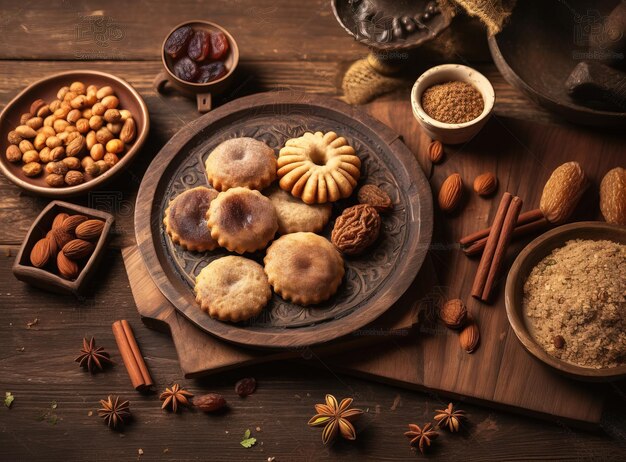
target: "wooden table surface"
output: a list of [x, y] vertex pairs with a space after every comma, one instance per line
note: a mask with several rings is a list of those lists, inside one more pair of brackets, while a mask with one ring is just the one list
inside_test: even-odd
[[[417, 393], [337, 374], [321, 359], [304, 355], [301, 361], [250, 368], [202, 380], [183, 380], [169, 336], [144, 327], [136, 311], [119, 249], [133, 239], [132, 217], [137, 189], [148, 163], [173, 133], [198, 116], [194, 102], [180, 97], [164, 97], [154, 92], [151, 82], [160, 69], [159, 48], [168, 29], [187, 19], [202, 18], [222, 24], [236, 36], [241, 50], [240, 79], [225, 101], [259, 91], [293, 89], [340, 97], [340, 78], [350, 62], [367, 54], [365, 49], [348, 37], [335, 21], [328, 1], [291, 2], [286, 0], [146, 1], [73, 2], [53, 0], [46, 2], [0, 2], [1, 63], [0, 102], [3, 106], [26, 85], [56, 71], [85, 68], [109, 71], [129, 81], [143, 95], [151, 114], [151, 134], [137, 161], [114, 184], [74, 202], [113, 210], [117, 219], [114, 238], [88, 294], [82, 297], [52, 295], [19, 283], [11, 273], [14, 256], [32, 220], [49, 201], [28, 195], [0, 176], [0, 394], [10, 391], [16, 398], [10, 410], [0, 404], [0, 460], [185, 460], [264, 461], [373, 460], [412, 460], [416, 457], [403, 434], [407, 424], [429, 421], [434, 409], [445, 407], [449, 399], [430, 393]], [[624, 394], [617, 389], [610, 400], [601, 431], [591, 432], [468, 404], [464, 406], [470, 419], [461, 435], [442, 434], [430, 455], [431, 460], [625, 460]], [[495, 114], [554, 123], [564, 123], [533, 104], [503, 81], [490, 60], [479, 24], [460, 16], [446, 38], [420, 51], [418, 68], [426, 68], [431, 62], [469, 62], [487, 75], [498, 94]], [[112, 337], [111, 322], [123, 318], [130, 320], [159, 390], [176, 381], [198, 394], [213, 391], [223, 393], [232, 406], [227, 414], [214, 416], [188, 411], [174, 416], [161, 411], [157, 394], [140, 395], [132, 389]], [[358, 441], [326, 448], [321, 443], [320, 430], [307, 428], [306, 422], [326, 393], [355, 397], [355, 405], [368, 411], [359, 424]], [[74, 363], [83, 336], [93, 336], [110, 351], [118, 364], [104, 373], [89, 376]], [[96, 414], [98, 400], [115, 393], [130, 399], [135, 419], [122, 433], [109, 431]], [[414, 120], [393, 120], [394, 105], [409, 105], [409, 85], [367, 107], [373, 115], [384, 114], [397, 131], [411, 129]], [[233, 382], [244, 376], [256, 376], [259, 390], [245, 400], [233, 393]], [[258, 439], [255, 446], [246, 450], [239, 443], [246, 428]]]

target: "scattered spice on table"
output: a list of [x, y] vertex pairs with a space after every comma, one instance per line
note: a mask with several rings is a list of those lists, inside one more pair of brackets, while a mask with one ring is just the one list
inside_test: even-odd
[[167, 387], [164, 392], [160, 394], [160, 399], [163, 400], [162, 409], [168, 409], [175, 413], [176, 413], [180, 406], [190, 406], [189, 398], [193, 397], [193, 394], [180, 386], [179, 384], [173, 384], [171, 388]]
[[27, 322], [27, 329], [29, 329], [38, 324], [39, 323], [39, 319], [37, 318], [36, 317], [33, 321]]
[[484, 108], [484, 102], [481, 93], [472, 85], [468, 83], [459, 81], [453, 81], [434, 85], [426, 89], [422, 95], [421, 102], [423, 108], [426, 114], [438, 121], [451, 124], [457, 124], [470, 121], [480, 116]]
[[432, 441], [438, 437], [438, 433], [433, 429], [431, 423], [426, 423], [422, 428], [415, 424], [408, 424], [409, 431], [405, 432], [406, 437], [410, 438], [410, 446], [417, 447], [422, 454], [430, 447]]
[[352, 422], [359, 418], [363, 413], [362, 409], [350, 408], [353, 398], [345, 398], [339, 403], [333, 395], [327, 394], [325, 398], [325, 404], [316, 404], [315, 407], [317, 413], [309, 420], [308, 425], [314, 427], [323, 426], [322, 437], [323, 444], [328, 444], [334, 440], [338, 434], [348, 440], [356, 440], [356, 432]]
[[99, 370], [103, 370], [104, 366], [113, 364], [109, 354], [104, 349], [104, 347], [97, 347], [93, 336], [88, 343], [87, 338], [83, 338], [83, 345], [81, 349], [81, 354], [74, 361], [78, 362], [80, 367], [86, 368], [91, 374]]
[[12, 404], [13, 403], [15, 398], [13, 394], [10, 392], [6, 392], [5, 395], [4, 404], [7, 408], [11, 408]]
[[131, 418], [130, 403], [128, 400], [123, 400], [118, 396], [113, 397], [109, 395], [106, 400], [100, 400], [101, 407], [98, 411], [98, 415], [103, 419], [110, 428], [114, 429], [118, 428], [127, 422]]
[[460, 428], [460, 423], [465, 417], [465, 411], [459, 409], [455, 409], [452, 403], [449, 403], [446, 409], [440, 410], [436, 410], [436, 415], [435, 413], [434, 419], [438, 422], [437, 426], [440, 428], [448, 428], [450, 432], [458, 432]]
[[626, 362], [626, 245], [608, 240], [586, 240], [578, 239], [566, 242], [564, 246], [554, 250], [532, 269], [524, 285], [523, 308], [529, 319], [533, 336], [548, 353], [562, 360], [585, 367], [596, 368], [615, 367]]

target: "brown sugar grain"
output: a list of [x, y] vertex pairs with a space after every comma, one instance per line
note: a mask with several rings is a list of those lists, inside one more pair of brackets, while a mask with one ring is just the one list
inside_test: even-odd
[[422, 106], [427, 115], [438, 121], [451, 124], [457, 124], [470, 121], [478, 117], [482, 112], [484, 108], [484, 102], [481, 93], [472, 85], [465, 82], [453, 81], [431, 86], [425, 90], [422, 96], [421, 101]]

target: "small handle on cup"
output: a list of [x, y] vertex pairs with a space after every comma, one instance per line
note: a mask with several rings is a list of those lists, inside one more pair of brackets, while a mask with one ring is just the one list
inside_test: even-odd
[[160, 71], [157, 75], [153, 81], [153, 86], [155, 90], [159, 93], [163, 94], [167, 93], [166, 88], [166, 86], [169, 80], [168, 79], [167, 73], [164, 71]]
[[211, 93], [199, 93], [195, 96], [197, 96], [197, 108], [198, 112], [203, 113], [209, 112], [212, 108], [212, 100]]

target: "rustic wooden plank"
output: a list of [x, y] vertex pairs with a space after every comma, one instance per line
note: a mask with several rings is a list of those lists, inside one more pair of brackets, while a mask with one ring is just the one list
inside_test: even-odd
[[[345, 376], [324, 361], [314, 357], [299, 363], [283, 363], [239, 370], [205, 380], [183, 380], [171, 341], [166, 335], [143, 326], [135, 309], [119, 251], [111, 251], [90, 295], [79, 299], [69, 296], [54, 295], [23, 285], [9, 274], [16, 247], [0, 247], [0, 305], [3, 309], [3, 321], [0, 325], [0, 392], [10, 391], [16, 396], [11, 410], [0, 406], [0, 460], [134, 460], [140, 447], [145, 453], [139, 460], [174, 460], [211, 459], [227, 461], [264, 460], [273, 456], [277, 461], [300, 460], [348, 460], [387, 461], [414, 458], [403, 434], [409, 421], [420, 424], [430, 420], [434, 411], [448, 402], [437, 395], [406, 391]], [[571, 429], [565, 425], [552, 425], [471, 405], [464, 406], [471, 418], [462, 435], [442, 434], [433, 450], [431, 460], [479, 460], [483, 461], [568, 459], [594, 457], [598, 460], [614, 460], [623, 448], [619, 440]], [[226, 415], [209, 416], [187, 411], [175, 416], [162, 412], [156, 394], [141, 395], [133, 390], [114, 342], [110, 323], [119, 318], [129, 318], [158, 389], [178, 381], [197, 394], [213, 391], [223, 393], [232, 407]], [[355, 397], [355, 404], [368, 411], [359, 424], [358, 440], [353, 444], [341, 442], [332, 448], [322, 447], [319, 430], [307, 428], [306, 422], [313, 412], [313, 404], [321, 401], [326, 392]], [[96, 415], [97, 401], [109, 394], [119, 394], [131, 400], [135, 419], [122, 434], [109, 431]], [[83, 336], [93, 336], [109, 350], [117, 364], [103, 373], [91, 376], [73, 362]], [[233, 392], [233, 382], [244, 376], [255, 376], [259, 383], [258, 391], [246, 399], [240, 399]], [[248, 427], [258, 439], [257, 446], [247, 450], [238, 445], [243, 433]], [[618, 421], [610, 427], [617, 433], [623, 424]], [[26, 323], [36, 318], [40, 321], [28, 330]], [[58, 419], [56, 425], [48, 422], [53, 415]], [[50, 409], [54, 400], [58, 408]]]
[[[203, 2], [192, 0], [154, 3], [146, 0], [137, 1], [111, 0], [105, 3], [90, 0], [69, 4], [57, 0], [38, 4], [36, 8], [22, 3], [3, 0], [0, 4], [2, 15], [3, 42], [12, 46], [0, 48], [0, 59], [135, 60], [160, 60], [160, 47], [168, 31], [181, 22], [197, 19], [213, 21], [228, 29], [237, 40], [243, 59], [282, 60], [354, 60], [366, 54], [367, 49], [346, 33], [335, 19], [328, 0], [311, 0], [304, 4], [300, 2], [278, 2], [274, 0], [246, 0]], [[477, 20], [460, 15], [445, 35], [423, 47], [420, 54], [426, 58], [445, 56], [484, 61], [489, 59], [484, 30]]]

